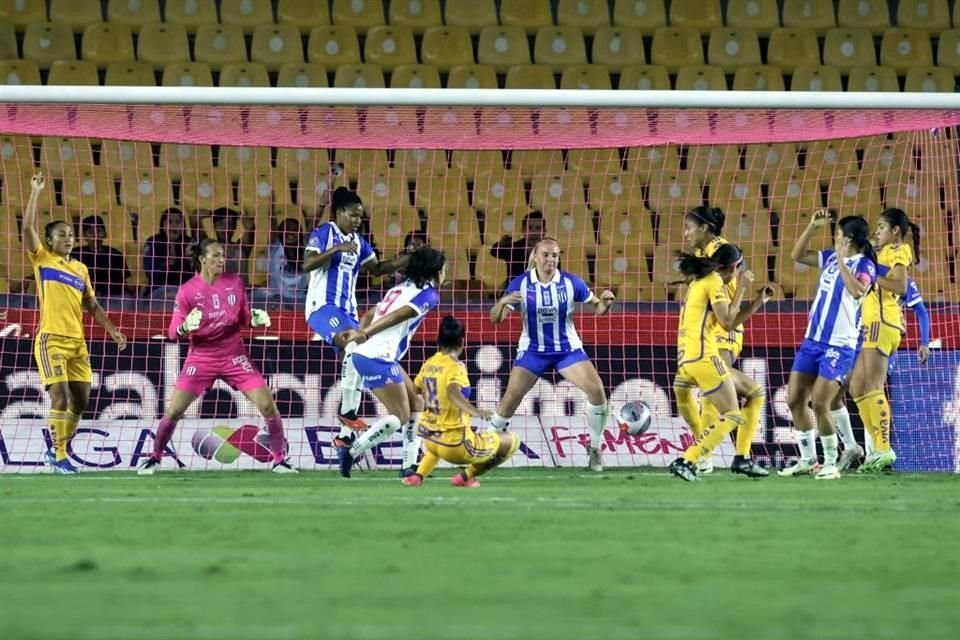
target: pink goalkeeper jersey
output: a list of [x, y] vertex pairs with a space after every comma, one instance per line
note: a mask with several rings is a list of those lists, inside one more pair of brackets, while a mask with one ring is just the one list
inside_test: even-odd
[[181, 285], [177, 294], [168, 335], [171, 340], [178, 340], [177, 329], [195, 307], [203, 312], [200, 327], [189, 335], [191, 354], [222, 358], [245, 352], [241, 330], [249, 325], [251, 318], [242, 278], [236, 274], [225, 273], [220, 275], [212, 285], [208, 285], [199, 274]]

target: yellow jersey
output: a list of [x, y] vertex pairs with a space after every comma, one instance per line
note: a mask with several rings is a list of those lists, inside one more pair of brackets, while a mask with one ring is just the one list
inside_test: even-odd
[[[878, 322], [897, 329], [901, 331], [905, 331], [904, 320], [899, 298], [895, 293], [875, 285], [865, 297], [862, 307], [862, 325]], [[902, 243], [898, 245], [887, 245], [881, 248], [877, 255], [877, 263], [892, 269], [894, 266], [901, 265], [908, 268], [913, 264], [913, 257], [912, 250], [909, 245]]]
[[81, 339], [85, 338], [82, 314], [82, 301], [95, 297], [87, 267], [79, 260], [69, 257], [64, 258], [40, 246], [36, 251], [28, 252], [36, 280], [40, 314], [40, 319], [37, 333], [50, 334]]
[[[742, 337], [744, 330], [743, 325], [736, 326], [734, 330], [727, 332], [717, 323], [715, 331], [715, 335], [718, 340], [722, 340], [726, 344], [735, 342]], [[715, 252], [722, 246], [729, 243], [726, 239], [720, 236], [717, 236], [708, 243], [704, 249], [696, 249], [694, 255], [701, 257], [712, 257]], [[734, 275], [730, 282], [724, 285], [728, 300], [732, 301], [736, 292], [737, 284], [737, 277]]]
[[470, 427], [470, 416], [459, 409], [451, 402], [447, 392], [448, 385], [452, 383], [460, 384], [464, 397], [469, 398], [471, 390], [466, 368], [462, 362], [447, 354], [440, 352], [429, 358], [422, 366], [414, 381], [415, 385], [424, 392], [425, 407], [420, 420], [420, 426], [433, 431], [444, 431]]
[[688, 284], [686, 297], [681, 308], [678, 331], [678, 361], [681, 366], [686, 363], [695, 362], [704, 358], [718, 355], [719, 351], [716, 335], [718, 329], [723, 332], [712, 309], [712, 305], [723, 302], [729, 303], [729, 298], [720, 275], [714, 272]]

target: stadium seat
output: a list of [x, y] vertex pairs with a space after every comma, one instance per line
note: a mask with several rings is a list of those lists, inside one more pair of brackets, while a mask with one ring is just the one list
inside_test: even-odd
[[389, 3], [389, 21], [391, 25], [408, 27], [416, 34], [422, 34], [429, 28], [443, 25], [442, 17], [439, 0], [394, 0]]
[[127, 63], [118, 62], [109, 64], [105, 70], [104, 84], [110, 86], [156, 86], [156, 76], [152, 66], [147, 64], [131, 62]]
[[107, 7], [107, 23], [127, 25], [133, 33], [138, 33], [144, 24], [161, 22], [161, 16], [159, 0], [108, 0]]
[[474, 35], [481, 32], [485, 27], [492, 27], [498, 25], [498, 19], [494, 0], [445, 0], [444, 21], [445, 25], [466, 27]]
[[652, 258], [653, 267], [652, 278], [654, 285], [654, 300], [668, 300], [674, 297], [673, 289], [677, 285], [667, 286], [668, 283], [672, 283], [684, 279], [676, 268], [676, 258], [674, 252], [683, 248], [679, 239], [671, 239], [671, 243], [662, 241], [655, 246]]
[[389, 259], [404, 251], [404, 240], [409, 233], [421, 230], [418, 212], [412, 206], [398, 209], [377, 210], [369, 219], [369, 224], [373, 239], [384, 258]]
[[[12, 208], [21, 208], [28, 202], [31, 192], [31, 178], [35, 171], [33, 167], [25, 167], [27, 170], [20, 173], [8, 170], [3, 176], [3, 195], [5, 204]], [[54, 189], [48, 188], [41, 192], [38, 204], [40, 211], [53, 209], [56, 204]], [[41, 165], [41, 169], [47, 170]]]
[[709, 64], [721, 67], [725, 73], [732, 74], [742, 65], [761, 65], [761, 56], [758, 36], [754, 31], [747, 29], [735, 29], [727, 27], [714, 29], [710, 34], [707, 58]]
[[227, 25], [200, 25], [197, 30], [194, 42], [194, 61], [208, 63], [215, 70], [221, 65], [232, 63], [243, 63], [248, 61], [246, 45], [243, 33], [239, 26]]
[[790, 91], [842, 91], [842, 82], [839, 70], [831, 66], [822, 66], [800, 65], [794, 69], [790, 85]]
[[931, 43], [928, 35], [925, 31], [912, 29], [892, 28], [884, 33], [881, 44], [880, 53], [880, 65], [893, 67], [899, 74], [904, 74], [909, 69], [915, 67], [927, 67], [933, 65], [933, 59]]
[[936, 60], [938, 66], [950, 69], [955, 73], [960, 73], [960, 29], [950, 29], [939, 34], [938, 41]]
[[180, 192], [180, 203], [185, 212], [194, 212], [200, 210], [212, 211], [221, 207], [230, 207], [233, 203], [233, 188], [229, 177], [223, 170], [207, 167], [194, 171], [185, 171], [181, 177]]
[[48, 21], [47, 6], [46, 0], [7, 0], [0, 3], [0, 22], [14, 25], [18, 32], [22, 32], [30, 23], [44, 23]]
[[223, 24], [239, 26], [247, 34], [253, 33], [256, 28], [273, 24], [273, 8], [271, 0], [220, 0], [220, 20]]
[[7, 85], [41, 85], [40, 72], [39, 68], [35, 62], [31, 60], [4, 60], [0, 62], [0, 84]]
[[187, 63], [174, 63], [165, 65], [163, 69], [161, 84], [163, 86], [190, 86], [213, 87], [213, 79], [210, 67], [204, 63]]
[[909, 170], [913, 164], [913, 144], [905, 139], [877, 141], [865, 147], [860, 176], [875, 180], [880, 183], [885, 183], [890, 176], [897, 176]]
[[277, 87], [328, 87], [327, 68], [321, 64], [304, 63], [306, 64], [285, 64], [280, 67], [277, 78]]
[[523, 180], [519, 171], [493, 167], [486, 170], [481, 166], [474, 177], [473, 204], [476, 209], [484, 211], [492, 210], [509, 211], [518, 211], [527, 207]]
[[436, 66], [424, 64], [410, 64], [408, 65], [399, 65], [395, 67], [391, 75], [391, 80], [390, 84], [391, 88], [424, 88], [437, 89], [442, 88], [439, 71]]
[[364, 172], [387, 172], [389, 165], [385, 151], [381, 149], [336, 149], [334, 162], [342, 166], [348, 178], [354, 180]]
[[134, 62], [134, 45], [131, 31], [129, 27], [121, 24], [97, 23], [88, 26], [83, 33], [81, 49], [81, 57], [103, 67], [110, 63], [117, 62]]
[[873, 67], [855, 67], [849, 70], [847, 85], [847, 91], [870, 91], [896, 92], [900, 90], [898, 78], [895, 70], [889, 67], [871, 66]]
[[588, 164], [586, 170], [591, 173], [578, 173], [572, 167], [569, 171], [580, 178], [581, 182], [586, 181], [588, 193], [588, 206], [595, 211], [646, 209], [642, 185], [637, 176], [630, 172], [623, 172], [619, 166], [611, 167], [606, 172], [598, 169], [590, 169]]
[[708, 65], [696, 65], [681, 67], [677, 72], [675, 89], [679, 90], [727, 90], [726, 78], [722, 68]]
[[386, 88], [383, 70], [379, 65], [369, 64], [343, 64], [336, 68], [334, 80], [334, 87], [357, 88]]
[[822, 206], [818, 182], [816, 176], [810, 176], [803, 172], [791, 172], [779, 171], [770, 185], [769, 201], [771, 210], [779, 214], [781, 220], [795, 220], [797, 216], [804, 212], [808, 215]]
[[746, 145], [744, 151], [744, 166], [747, 171], [756, 175], [764, 182], [768, 182], [780, 173], [790, 174], [799, 170], [797, 159], [797, 152], [795, 146], [790, 143], [781, 143], [777, 144], [756, 144]]
[[47, 79], [47, 85], [78, 85], [95, 86], [100, 84], [96, 65], [88, 61], [67, 60], [63, 61], [55, 61], [50, 68]]
[[[737, 209], [725, 210], [726, 216], [726, 223], [724, 227], [724, 237], [730, 242], [737, 245], [741, 249], [744, 260], [744, 268], [752, 271], [757, 281], [754, 286], [753, 292], [762, 284], [770, 279], [768, 272], [768, 257], [773, 246], [770, 221], [768, 213], [758, 208], [750, 210]], [[753, 296], [752, 290], [748, 298]]]
[[201, 25], [214, 25], [218, 23], [217, 9], [215, 0], [166, 0], [164, 7], [164, 23], [183, 26], [189, 34], [194, 34]]
[[823, 61], [825, 65], [831, 65], [839, 69], [844, 76], [854, 67], [873, 66], [877, 64], [876, 53], [872, 34], [868, 29], [852, 28], [838, 28], [827, 31], [823, 47]]
[[[397, 149], [395, 153], [393, 165], [395, 169], [401, 171], [407, 180], [415, 180], [418, 176], [441, 177], [446, 175], [448, 170], [448, 163], [446, 151], [437, 149]], [[417, 184], [418, 188], [423, 185]]]
[[517, 65], [509, 68], [506, 75], [505, 88], [510, 89], [556, 89], [556, 81], [553, 73], [550, 67], [546, 65], [532, 64], [534, 65]]
[[473, 65], [458, 65], [451, 68], [447, 80], [446, 88], [498, 88], [498, 84], [496, 73], [490, 65], [475, 64]]
[[635, 253], [640, 250], [648, 254], [652, 253], [655, 242], [650, 212], [641, 203], [638, 207], [632, 205], [627, 207], [611, 204], [600, 210], [599, 238], [602, 248], [598, 250], [598, 256], [611, 250], [632, 248]]
[[609, 74], [605, 66], [596, 64], [585, 64], [566, 67], [562, 72], [560, 84], [561, 89], [597, 90], [601, 89], [608, 90], [612, 88]]
[[827, 187], [827, 207], [838, 212], [863, 212], [870, 221], [877, 212], [882, 211], [880, 193], [878, 184], [872, 180], [861, 178], [855, 174], [847, 175], [840, 173], [829, 179]]
[[[554, 172], [539, 173], [532, 176], [530, 195], [530, 203], [533, 208], [542, 210], [545, 215], [549, 212], [578, 210], [586, 208], [585, 191], [579, 177], [572, 173], [566, 173], [562, 171], [562, 167], [557, 167]], [[550, 162], [549, 157], [541, 156], [545, 161]]]
[[0, 60], [15, 60], [19, 58], [19, 54], [16, 34], [14, 25], [9, 23], [5, 24], [0, 23]]
[[670, 25], [677, 28], [688, 28], [697, 30], [702, 34], [708, 34], [714, 29], [722, 27], [723, 21], [719, 0], [671, 0], [669, 14]]
[[164, 169], [174, 178], [179, 178], [187, 174], [194, 174], [199, 171], [209, 169], [213, 166], [212, 151], [209, 145], [199, 145], [168, 143], [164, 143], [160, 145], [159, 167]]
[[533, 35], [540, 27], [552, 25], [553, 21], [553, 14], [550, 0], [515, 0], [508, 2], [501, 2], [499, 13], [500, 24], [507, 26], [516, 26], [524, 28], [529, 35]]
[[477, 219], [475, 213], [468, 207], [457, 208], [452, 206], [434, 205], [427, 211], [426, 224], [426, 233], [431, 245], [447, 253], [460, 250], [482, 250], [481, 236]]
[[344, 64], [359, 64], [361, 59], [359, 46], [355, 29], [350, 26], [326, 26], [314, 28], [310, 33], [308, 44], [308, 62], [323, 64], [332, 69]]
[[137, 211], [148, 209], [162, 209], [172, 205], [173, 201], [173, 192], [170, 177], [166, 172], [150, 167], [144, 167], [130, 166], [129, 168], [125, 167], [120, 176], [120, 201], [125, 207]]
[[301, 0], [278, 0], [276, 7], [277, 19], [277, 24], [294, 26], [304, 34], [310, 33], [314, 28], [331, 24], [328, 2], [305, 2]]
[[68, 25], [75, 33], [82, 33], [86, 27], [103, 21], [101, 0], [50, 0], [49, 12], [50, 22]]
[[662, 173], [673, 174], [679, 171], [680, 163], [678, 148], [674, 145], [662, 145], [660, 146], [636, 147], [629, 147], [627, 154], [627, 170], [636, 176], [644, 184], [648, 184], [653, 177]]
[[115, 197], [113, 185], [110, 176], [102, 167], [87, 166], [65, 171], [62, 177], [62, 188], [63, 204], [69, 209], [86, 211], [91, 210], [110, 210], [115, 204]]
[[[719, 207], [729, 216], [736, 214], [757, 214], [763, 210], [760, 176], [748, 171], [737, 171], [723, 174], [718, 180], [712, 181], [709, 199], [711, 206]], [[728, 230], [731, 225], [727, 225]]]
[[331, 195], [338, 186], [349, 186], [343, 174], [338, 175], [328, 172], [322, 172], [299, 180], [296, 189], [297, 204], [308, 213], [308, 218], [312, 213], [319, 214], [329, 207]]
[[639, 30], [626, 27], [600, 27], [595, 33], [593, 39], [591, 60], [593, 64], [604, 65], [611, 73], [619, 73], [625, 66], [634, 65], [642, 65], [646, 63], [646, 58], [642, 36]]
[[836, 20], [834, 8], [834, 0], [784, 0], [782, 8], [782, 23], [785, 28], [801, 28], [813, 30], [819, 34], [823, 34], [829, 29], [836, 27]]
[[279, 171], [264, 170], [266, 171], [249, 171], [241, 173], [238, 178], [237, 203], [243, 210], [251, 214], [269, 214], [276, 207], [289, 205], [291, 201], [290, 184], [287, 178]]
[[914, 67], [907, 71], [904, 90], [908, 92], [954, 92], [956, 88], [956, 80], [952, 70], [944, 67]]
[[767, 64], [777, 67], [785, 74], [792, 74], [796, 67], [802, 65], [819, 65], [821, 61], [819, 44], [815, 32], [807, 29], [798, 29], [782, 28], [776, 30], [771, 34], [767, 49]]
[[100, 157], [100, 165], [110, 171], [113, 178], [120, 178], [125, 172], [152, 169], [154, 165], [154, 161], [151, 144], [146, 142], [139, 142], [111, 139], [105, 139], [101, 142]]
[[645, 35], [651, 35], [659, 28], [667, 26], [666, 12], [663, 0], [646, 0], [642, 1], [630, 0], [614, 0], [613, 19], [613, 25], [620, 27], [630, 27], [638, 29]]
[[648, 197], [650, 209], [660, 215], [682, 214], [703, 203], [703, 195], [701, 185], [692, 174], [682, 171], [663, 174], [652, 176], [649, 185], [649, 193]]
[[623, 68], [619, 80], [618, 89], [631, 90], [671, 90], [671, 84], [666, 67], [659, 65], [631, 65]]
[[712, 185], [714, 181], [723, 177], [740, 171], [740, 148], [736, 145], [696, 145], [688, 148], [686, 164], [688, 172], [697, 180]]
[[464, 27], [432, 26], [424, 30], [420, 50], [421, 63], [435, 66], [442, 72], [449, 72], [452, 67], [459, 65], [471, 65], [475, 63], [472, 42], [468, 31]]
[[663, 27], [656, 30], [652, 42], [651, 57], [653, 64], [664, 66], [670, 73], [677, 73], [682, 66], [704, 65], [704, 55], [700, 33], [693, 29], [683, 29], [671, 27]]
[[768, 36], [774, 30], [780, 27], [780, 13], [776, 0], [728, 0], [726, 6], [725, 22], [728, 27], [739, 29], [751, 29], [761, 36]]
[[597, 292], [609, 288], [617, 295], [618, 301], [626, 302], [637, 301], [649, 301], [654, 300], [654, 288], [649, 278], [648, 267], [645, 259], [630, 248], [615, 248], [597, 255], [595, 262], [595, 280]]
[[331, 10], [333, 25], [354, 27], [360, 33], [365, 33], [369, 28], [386, 24], [383, 8], [383, 3], [375, 0], [333, 0]]
[[264, 65], [256, 63], [231, 63], [223, 66], [220, 72], [218, 86], [225, 87], [271, 87], [267, 69]]
[[476, 150], [454, 149], [451, 153], [450, 164], [458, 172], [465, 175], [470, 179], [486, 172], [502, 171], [504, 167], [504, 161], [503, 154], [498, 150]]
[[771, 65], [745, 65], [737, 68], [734, 75], [732, 90], [765, 91], [783, 91], [785, 87], [782, 74], [778, 68]]
[[184, 25], [160, 23], [150, 23], [142, 26], [137, 43], [137, 59], [141, 62], [149, 63], [159, 68], [171, 63], [189, 63], [191, 59], [187, 34]]
[[326, 175], [330, 169], [329, 153], [324, 149], [302, 148], [277, 148], [276, 169], [294, 180], [304, 177], [312, 181], [319, 175]]
[[230, 178], [239, 178], [244, 172], [266, 173], [271, 171], [271, 149], [267, 147], [231, 146], [220, 146], [217, 161], [217, 167], [225, 171]]
[[34, 168], [33, 149], [29, 136], [0, 135], [0, 162], [6, 172], [17, 173], [32, 173]]
[[304, 60], [304, 53], [301, 33], [295, 25], [283, 25], [265, 24], [254, 28], [251, 45], [251, 61], [265, 65], [269, 71], [276, 72], [285, 64], [302, 64]]
[[856, 152], [854, 146], [847, 141], [826, 140], [810, 142], [806, 146], [804, 167], [808, 171], [812, 170], [819, 171], [826, 177], [840, 174], [849, 169], [856, 169], [857, 165]]
[[501, 295], [506, 282], [508, 274], [508, 266], [506, 262], [498, 259], [491, 256], [488, 251], [480, 251], [478, 253], [475, 265], [475, 272], [477, 280], [479, 280], [486, 294]]
[[840, 28], [861, 28], [868, 29], [874, 35], [880, 35], [891, 26], [888, 0], [839, 0], [837, 8], [837, 23]]
[[[939, 242], [941, 246], [945, 244], [942, 239], [951, 237], [947, 225], [948, 213], [941, 207], [941, 178], [933, 173], [914, 171], [907, 171], [886, 182], [884, 192], [884, 206], [900, 208], [909, 213], [912, 220], [920, 226], [924, 237], [928, 240], [925, 245], [932, 248]], [[957, 226], [953, 224], [954, 234]]]
[[412, 31], [409, 27], [392, 26], [376, 26], [369, 29], [366, 35], [364, 47], [364, 62], [371, 64], [379, 64], [388, 74], [396, 65], [409, 65], [418, 63], [417, 54]]
[[595, 175], [604, 176], [617, 174], [621, 173], [622, 163], [619, 150], [615, 148], [590, 148], [586, 149], [570, 149], [567, 153], [567, 170], [580, 175], [585, 185], [592, 180]]
[[27, 26], [24, 36], [22, 45], [23, 53], [23, 58], [34, 61], [42, 69], [46, 69], [56, 60], [73, 60], [77, 58], [74, 37], [70, 27], [64, 24], [42, 23], [32, 23]]
[[586, 35], [593, 35], [597, 29], [610, 26], [609, 4], [607, 0], [559, 0], [557, 6], [557, 16], [556, 25], [563, 27], [574, 27], [579, 29]]
[[950, 28], [950, 11], [947, 0], [899, 0], [897, 7], [897, 26], [901, 28], [924, 30], [934, 34]]
[[530, 50], [526, 34], [521, 27], [505, 27], [493, 26], [484, 28], [480, 33], [477, 57], [478, 63], [493, 66], [495, 73], [506, 73], [511, 66], [531, 64]]
[[792, 262], [790, 255], [796, 239], [809, 222], [810, 212], [800, 212], [798, 218], [779, 226], [779, 239], [775, 262], [775, 280], [783, 289], [788, 298], [794, 298], [800, 300], [811, 300], [814, 296], [819, 278], [819, 268]]

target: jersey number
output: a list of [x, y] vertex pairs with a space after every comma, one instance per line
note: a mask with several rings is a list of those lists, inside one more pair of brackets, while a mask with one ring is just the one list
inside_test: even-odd
[[426, 395], [425, 400], [425, 409], [435, 414], [439, 413], [438, 385], [436, 377], [424, 377], [424, 390]]
[[378, 306], [377, 313], [382, 317], [387, 315], [391, 307], [398, 297], [402, 294], [402, 290], [392, 290], [385, 296]]

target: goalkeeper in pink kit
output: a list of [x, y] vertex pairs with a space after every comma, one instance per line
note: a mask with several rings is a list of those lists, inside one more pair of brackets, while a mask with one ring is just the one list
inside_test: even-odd
[[173, 434], [177, 423], [193, 402], [210, 388], [218, 378], [244, 394], [259, 410], [266, 422], [274, 473], [297, 473], [286, 459], [286, 444], [281, 417], [265, 380], [249, 360], [240, 332], [246, 326], [261, 327], [270, 325], [270, 319], [266, 311], [249, 308], [243, 280], [239, 275], [224, 273], [225, 255], [223, 246], [215, 240], [203, 239], [193, 250], [194, 266], [199, 273], [179, 287], [168, 333], [170, 340], [189, 337], [190, 347], [171, 399], [159, 424], [153, 454], [139, 466], [139, 475], [152, 475], [160, 465], [163, 453]]

